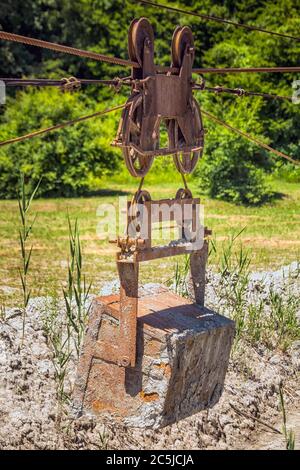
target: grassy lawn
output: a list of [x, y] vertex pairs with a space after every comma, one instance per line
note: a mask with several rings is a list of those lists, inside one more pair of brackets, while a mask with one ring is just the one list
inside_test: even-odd
[[[93, 292], [97, 292], [103, 283], [116, 277], [116, 269], [114, 259], [114, 246], [98, 238], [95, 230], [100, 219], [96, 214], [98, 206], [103, 203], [117, 203], [119, 195], [130, 195], [137, 189], [137, 183], [129, 181], [127, 185], [115, 183], [110, 185], [110, 191], [105, 183], [102, 191], [96, 196], [85, 198], [63, 199], [39, 199], [32, 204], [32, 213], [38, 213], [32, 238], [33, 248], [31, 274], [32, 295], [44, 295], [59, 291], [67, 276], [68, 246], [68, 235], [67, 212], [72, 220], [78, 218], [84, 253], [84, 264], [88, 279], [93, 281]], [[272, 203], [259, 208], [249, 208], [236, 206], [232, 204], [201, 197], [205, 212], [205, 225], [212, 229], [218, 244], [232, 233], [235, 233], [246, 227], [239, 240], [252, 251], [253, 269], [277, 268], [294, 260], [300, 259], [300, 185], [278, 182], [273, 182], [274, 189], [283, 196]], [[0, 201], [0, 304], [16, 305], [20, 297], [20, 283], [18, 275], [18, 269], [20, 261], [18, 239], [19, 216], [17, 201]], [[171, 278], [176, 258], [145, 263], [141, 271], [141, 281], [165, 281]], [[176, 181], [169, 183], [165, 182], [160, 185], [145, 184], [145, 189], [149, 190], [153, 198], [174, 196], [180, 183]], [[190, 186], [195, 196], [200, 194], [196, 184], [191, 182]]]

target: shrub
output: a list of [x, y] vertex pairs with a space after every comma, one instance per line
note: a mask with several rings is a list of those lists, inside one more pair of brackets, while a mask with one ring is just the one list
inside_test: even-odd
[[[117, 123], [116, 115], [112, 114], [67, 127], [47, 134], [41, 138], [37, 137], [23, 142], [6, 146], [0, 149], [0, 198], [12, 198], [16, 196], [16, 189], [20, 171], [24, 174], [26, 180], [30, 178], [30, 183], [34, 188], [42, 176], [43, 184], [40, 191], [44, 195], [58, 195], [63, 196], [80, 195], [88, 189], [90, 180], [95, 176], [101, 177], [103, 174], [112, 172], [117, 167], [118, 153], [110, 145]], [[16, 99], [10, 101], [1, 120], [0, 137], [1, 141], [31, 132], [38, 129], [51, 126], [80, 116], [93, 113], [96, 109], [83, 93], [77, 94], [64, 94], [58, 89], [44, 89], [18, 93]]]
[[234, 202], [238, 204], [253, 205], [261, 204], [272, 197], [272, 193], [265, 182], [265, 174], [262, 169], [256, 167], [250, 159], [254, 153], [254, 149], [252, 145], [238, 137], [233, 136], [222, 143], [219, 147], [208, 153], [200, 165], [198, 173], [201, 187], [210, 197]]
[[[253, 205], [260, 204], [271, 198], [272, 194], [265, 181], [266, 173], [273, 167], [273, 161], [268, 152], [241, 136], [205, 118], [206, 135], [204, 156], [199, 165], [196, 175], [199, 179], [201, 187], [210, 197], [234, 202], [238, 204]], [[263, 131], [262, 125], [257, 119], [257, 113], [261, 105], [261, 99], [255, 99], [250, 102], [247, 98], [234, 101], [230, 98], [224, 102], [224, 98], [216, 97], [212, 104], [205, 95], [206, 101], [203, 107], [225, 122], [267, 143], [266, 138], [262, 137]]]

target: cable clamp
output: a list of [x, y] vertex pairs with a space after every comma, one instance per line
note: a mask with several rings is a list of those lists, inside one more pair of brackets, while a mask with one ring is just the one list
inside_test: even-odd
[[217, 94], [223, 92], [223, 87], [221, 86], [216, 86], [215, 89], [215, 93]]
[[62, 78], [61, 81], [61, 90], [64, 92], [72, 92], [77, 90], [81, 88], [81, 84], [79, 80], [75, 77], [72, 76], [68, 78]]
[[246, 95], [246, 91], [244, 89], [240, 88], [235, 88], [235, 92], [236, 91], [238, 96], [242, 96]]
[[199, 77], [201, 78], [200, 82], [199, 82], [196, 84], [198, 89], [203, 90], [204, 90], [206, 86], [206, 82], [204, 77], [203, 76]]

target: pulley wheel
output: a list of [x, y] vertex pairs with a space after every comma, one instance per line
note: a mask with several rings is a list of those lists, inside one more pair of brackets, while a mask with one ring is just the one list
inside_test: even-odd
[[[129, 100], [130, 105], [123, 110], [122, 119], [122, 129], [121, 129], [123, 148], [123, 153], [126, 165], [131, 175], [135, 177], [144, 177], [151, 168], [154, 158], [154, 156], [144, 155], [138, 152], [134, 147], [135, 146], [141, 148], [142, 146], [142, 134], [143, 112], [143, 102], [142, 95], [138, 94], [134, 94]], [[150, 140], [149, 146], [152, 147], [152, 150], [156, 150], [159, 144], [159, 137], [153, 137], [152, 129], [149, 129], [148, 136]]]
[[171, 50], [172, 60], [172, 67], [176, 67], [180, 68], [182, 64], [184, 56], [187, 50], [188, 49], [192, 48], [191, 52], [192, 60], [192, 65], [195, 57], [194, 44], [194, 39], [192, 31], [188, 26], [180, 27], [180, 26], [175, 29], [172, 40], [172, 46]]
[[[199, 159], [203, 155], [204, 139], [204, 132], [200, 109], [197, 102], [193, 97], [192, 102], [192, 106], [183, 120], [185, 124], [187, 121], [189, 125], [187, 129], [181, 129], [179, 119], [171, 119], [169, 125], [168, 130], [170, 145], [173, 148], [178, 149], [178, 152], [174, 156], [174, 162], [178, 171], [183, 174], [188, 174], [192, 173]], [[186, 152], [179, 150], [186, 147], [198, 148], [197, 150]], [[188, 130], [188, 136], [184, 135]]]
[[149, 19], [143, 18], [133, 20], [130, 26], [128, 36], [128, 49], [130, 60], [138, 62], [142, 67], [143, 59], [143, 52], [144, 48], [145, 40], [149, 40], [149, 47], [154, 58], [154, 34], [152, 26], [148, 20]]
[[135, 193], [130, 208], [129, 214], [132, 219], [130, 224], [128, 227], [128, 235], [138, 238], [141, 234], [142, 222], [144, 218], [143, 209], [145, 208], [138, 206], [143, 204], [148, 201], [151, 201], [151, 197], [148, 191], [140, 190]]
[[176, 199], [192, 199], [192, 194], [190, 190], [186, 188], [182, 188], [178, 190], [176, 194]]

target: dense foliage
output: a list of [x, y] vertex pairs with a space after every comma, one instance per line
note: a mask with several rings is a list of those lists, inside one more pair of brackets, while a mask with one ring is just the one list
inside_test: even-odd
[[[20, 170], [25, 176], [30, 176], [30, 182], [32, 186], [42, 178], [44, 182], [41, 186], [43, 194], [69, 196], [73, 194], [81, 194], [89, 189], [93, 177], [102, 176], [116, 168], [117, 155], [108, 144], [110, 133], [116, 126], [115, 116], [108, 115], [100, 118], [95, 118], [83, 124], [77, 124], [63, 128], [56, 132], [46, 134], [43, 138], [28, 140], [8, 147], [0, 151], [0, 193], [9, 197], [14, 197]], [[2, 138], [8, 139], [14, 136], [25, 134], [33, 129], [44, 128], [66, 121], [72, 118], [86, 114], [87, 103], [91, 100], [86, 98], [83, 102], [74, 94], [63, 94], [57, 89], [46, 90], [18, 93], [14, 105], [8, 107], [5, 117], [5, 122], [1, 132]], [[103, 121], [99, 131], [99, 119]]]
[[[195, 35], [197, 52], [195, 66], [209, 66], [230, 67], [299, 65], [300, 42], [236, 28], [226, 25], [139, 5], [135, 1], [109, 0], [14, 0], [7, 2], [0, 0], [1, 12], [0, 27], [4, 30], [126, 58], [127, 54], [126, 35], [129, 22], [134, 17], [147, 16], [155, 28], [157, 61], [166, 65], [170, 62], [170, 39], [176, 24], [190, 24]], [[33, 184], [44, 174], [44, 191], [48, 194], [63, 194], [80, 193], [88, 188], [94, 177], [116, 170], [121, 154], [108, 146], [114, 135], [117, 116], [112, 114], [109, 118], [92, 121], [24, 143], [3, 148], [0, 152], [0, 197], [12, 197], [15, 193], [15, 184], [20, 169], [33, 178]], [[300, 181], [299, 172], [294, 166], [272, 155], [205, 118], [205, 125], [207, 129], [205, 155], [194, 176], [199, 179], [199, 184], [210, 196], [247, 204], [259, 204], [272, 195], [265, 182], [267, 173], [273, 173], [292, 181]], [[210, 94], [198, 91], [197, 96], [202, 107], [230, 124], [299, 159], [300, 155], [299, 140], [300, 106], [284, 101]], [[113, 92], [105, 88], [81, 89], [78, 94], [68, 95], [52, 90], [10, 92], [10, 97], [1, 117], [0, 140], [84, 114], [112, 104]], [[0, 75], [12, 77], [60, 77], [73, 75], [84, 78], [125, 76], [128, 72], [120, 67], [12, 43], [1, 42], [0, 55]], [[300, 0], [248, 1], [182, 0], [171, 4], [280, 32], [300, 36]], [[294, 74], [234, 74], [205, 76], [208, 85], [223, 85], [291, 96], [293, 80], [300, 78]]]

